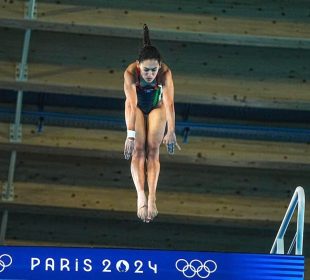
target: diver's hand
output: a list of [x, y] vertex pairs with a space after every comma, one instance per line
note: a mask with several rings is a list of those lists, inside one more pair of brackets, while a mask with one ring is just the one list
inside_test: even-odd
[[163, 139], [163, 144], [165, 144], [167, 148], [167, 152], [171, 155], [173, 155], [175, 150], [175, 145], [180, 151], [181, 149], [181, 148], [178, 144], [176, 138], [176, 136], [174, 132], [169, 132], [169, 130]]
[[135, 139], [133, 138], [127, 138], [125, 142], [124, 151], [124, 158], [127, 160], [129, 160], [132, 155], [134, 149], [135, 143]]

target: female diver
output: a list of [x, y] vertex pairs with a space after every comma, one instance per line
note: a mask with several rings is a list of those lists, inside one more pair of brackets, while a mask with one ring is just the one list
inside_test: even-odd
[[[162, 58], [157, 48], [151, 45], [148, 27], [144, 24], [143, 37], [143, 47], [141, 50], [137, 61], [130, 64], [124, 72], [124, 89], [126, 98], [125, 105], [125, 117], [127, 129], [127, 138], [125, 142], [124, 153], [124, 157], [128, 160], [132, 156], [131, 165], [131, 172], [137, 193], [137, 215], [143, 222], [150, 222], [156, 217], [158, 213], [156, 205], [156, 190], [160, 170], [159, 153], [160, 144], [164, 143], [167, 147], [168, 154], [173, 154], [175, 146], [179, 147], [176, 141], [175, 128], [174, 89], [172, 75], [171, 71], [166, 64], [162, 63]], [[146, 195], [144, 186], [146, 181], [148, 185], [148, 198]]]

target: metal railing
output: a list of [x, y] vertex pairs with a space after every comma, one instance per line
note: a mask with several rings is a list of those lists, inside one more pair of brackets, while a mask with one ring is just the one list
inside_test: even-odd
[[295, 244], [296, 244], [295, 251], [295, 255], [302, 255], [303, 249], [303, 240], [304, 224], [305, 202], [305, 196], [304, 189], [300, 186], [298, 186], [295, 191], [287, 210], [278, 232], [270, 252], [272, 254], [284, 254], [284, 236], [287, 230], [289, 224], [295, 211], [297, 205], [298, 205], [297, 220], [297, 228], [296, 233], [291, 244], [287, 254], [290, 254]]

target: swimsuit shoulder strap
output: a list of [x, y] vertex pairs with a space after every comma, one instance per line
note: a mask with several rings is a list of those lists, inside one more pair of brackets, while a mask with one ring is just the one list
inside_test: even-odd
[[140, 69], [137, 65], [136, 68], [136, 86], [140, 88], [141, 87], [140, 82]]

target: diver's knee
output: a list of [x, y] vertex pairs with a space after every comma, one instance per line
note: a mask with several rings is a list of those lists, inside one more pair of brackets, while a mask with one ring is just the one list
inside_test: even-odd
[[133, 158], [140, 159], [145, 158], [146, 156], [145, 149], [144, 145], [136, 145], [133, 153]]
[[152, 145], [152, 144], [148, 146], [148, 152], [147, 156], [148, 160], [158, 160], [159, 158], [159, 146], [157, 145]]

